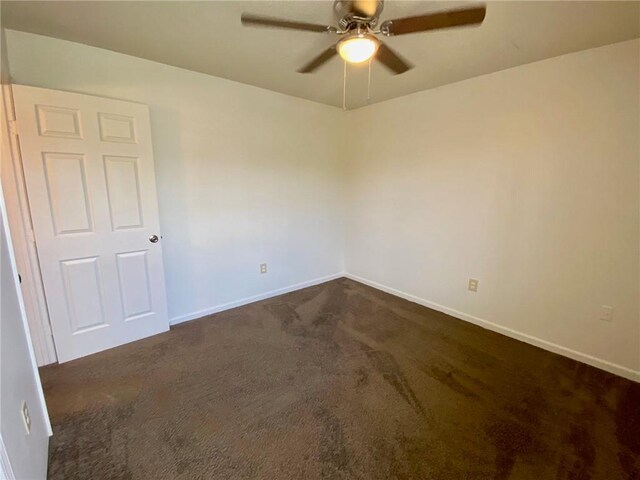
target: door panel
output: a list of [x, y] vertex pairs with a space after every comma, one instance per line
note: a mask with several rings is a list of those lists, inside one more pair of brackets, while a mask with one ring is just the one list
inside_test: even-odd
[[87, 189], [87, 182], [85, 168], [85, 159], [83, 155], [71, 154], [43, 153], [44, 171], [49, 198], [49, 204], [51, 209], [53, 228], [56, 235], [61, 235], [92, 231], [92, 223]]
[[104, 156], [105, 172], [112, 226], [114, 230], [143, 227], [143, 222], [138, 169], [138, 158], [134, 157], [114, 156]]
[[67, 260], [61, 262], [63, 283], [67, 309], [71, 328], [71, 333], [75, 335], [91, 329], [107, 326], [104, 309], [104, 302], [102, 296], [101, 276], [99, 268], [99, 256], [81, 259]]
[[149, 275], [147, 257], [147, 251], [136, 251], [138, 252], [118, 253], [117, 258], [118, 270], [120, 282], [121, 294], [123, 299], [124, 317], [126, 321], [138, 318], [143, 315], [147, 315], [153, 313], [151, 298], [151, 286], [149, 280]]
[[48, 105], [36, 105], [36, 110], [37, 114], [39, 135], [47, 137], [74, 138], [78, 139], [82, 138], [80, 130], [80, 122], [78, 110], [52, 106]]
[[102, 140], [106, 142], [137, 143], [135, 123], [135, 119], [132, 117], [99, 112], [98, 114], [100, 127], [100, 135]]
[[168, 326], [161, 244], [149, 242], [150, 235], [160, 236], [148, 108], [144, 105], [45, 89], [15, 85], [14, 92], [17, 123], [27, 189], [46, 296], [59, 362], [65, 361], [168, 330]]

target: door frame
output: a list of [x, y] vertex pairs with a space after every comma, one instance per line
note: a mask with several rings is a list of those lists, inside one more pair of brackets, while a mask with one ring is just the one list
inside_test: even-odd
[[24, 175], [21, 153], [18, 140], [19, 133], [16, 128], [12, 89], [10, 84], [3, 84], [1, 93], [2, 107], [2, 141], [8, 145], [2, 149], [2, 154], [9, 158], [4, 158], [2, 164], [2, 180], [11, 238], [13, 243], [17, 266], [21, 277], [21, 288], [32, 342], [38, 367], [57, 362], [57, 357], [51, 327], [33, 229]]

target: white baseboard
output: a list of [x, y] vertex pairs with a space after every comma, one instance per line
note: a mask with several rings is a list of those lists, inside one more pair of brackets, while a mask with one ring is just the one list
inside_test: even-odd
[[410, 301], [430, 308], [490, 330], [552, 352], [578, 361], [640, 383], [640, 372], [563, 346], [526, 334], [517, 331], [483, 319], [438, 304], [352, 274], [344, 273], [345, 277]]
[[173, 318], [169, 320], [170, 325], [174, 325], [206, 316], [269, 298], [326, 282], [339, 278], [344, 277], [344, 273], [341, 272], [330, 275], [313, 279], [311, 280], [284, 287], [241, 299], [194, 312]]

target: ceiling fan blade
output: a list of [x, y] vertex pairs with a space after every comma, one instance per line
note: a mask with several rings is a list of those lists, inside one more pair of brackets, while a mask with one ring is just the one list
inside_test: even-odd
[[266, 17], [243, 13], [241, 16], [241, 24], [247, 26], [260, 26], [264, 27], [288, 29], [315, 32], [330, 32], [335, 31], [335, 28], [329, 26], [314, 24], [303, 22], [292, 21], [284, 19]]
[[376, 55], [378, 60], [395, 74], [400, 74], [410, 70], [413, 66], [401, 57], [394, 51], [384, 43], [380, 42]]
[[448, 28], [480, 24], [483, 22], [486, 14], [486, 7], [483, 5], [476, 7], [459, 9], [417, 16], [385, 21], [381, 26], [381, 31], [388, 36], [393, 36]]
[[310, 73], [312, 72], [332, 58], [337, 54], [336, 45], [334, 44], [328, 48], [304, 66], [297, 71], [300, 73]]

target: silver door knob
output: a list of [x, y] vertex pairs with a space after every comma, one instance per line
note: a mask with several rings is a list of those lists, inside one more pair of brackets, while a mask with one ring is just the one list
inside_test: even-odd
[[152, 243], [157, 243], [159, 241], [159, 237], [157, 235], [153, 235], [149, 237], [149, 241]]

